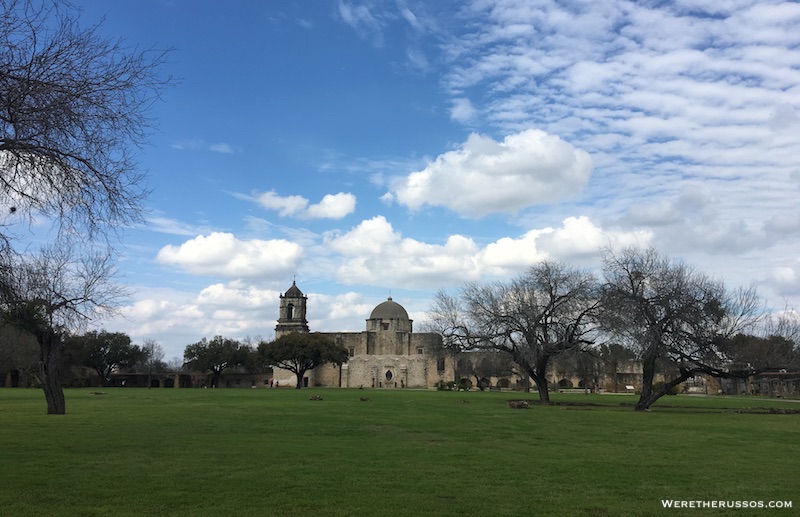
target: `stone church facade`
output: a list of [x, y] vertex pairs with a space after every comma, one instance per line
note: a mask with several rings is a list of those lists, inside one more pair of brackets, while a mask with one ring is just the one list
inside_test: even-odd
[[[452, 380], [454, 376], [452, 361], [448, 361], [436, 354], [441, 348], [441, 335], [434, 333], [413, 333], [412, 322], [405, 308], [390, 298], [376, 306], [366, 321], [366, 330], [359, 332], [319, 332], [348, 351], [348, 361], [341, 365], [324, 365], [306, 373], [303, 382], [304, 386], [348, 387], [355, 388], [426, 388], [434, 386], [440, 381]], [[307, 298], [294, 283], [280, 298], [279, 318], [275, 330], [276, 339], [290, 332], [310, 332], [307, 320]], [[282, 385], [295, 384], [296, 380], [292, 372], [276, 369], [273, 373], [273, 379]]]

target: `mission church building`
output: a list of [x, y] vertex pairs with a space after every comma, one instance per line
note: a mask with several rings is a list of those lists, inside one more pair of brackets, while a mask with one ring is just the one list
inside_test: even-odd
[[[349, 351], [347, 362], [341, 365], [324, 365], [306, 373], [303, 382], [304, 386], [387, 388], [425, 388], [434, 386], [440, 381], [452, 380], [454, 376], [452, 361], [445, 361], [443, 356], [437, 355], [441, 350], [441, 336], [436, 333], [412, 333], [412, 322], [403, 306], [389, 298], [376, 306], [366, 321], [366, 330], [361, 332], [324, 332], [314, 333], [327, 337]], [[280, 298], [279, 318], [275, 330], [275, 339], [292, 332], [310, 332], [307, 320], [307, 298], [294, 283]], [[276, 368], [273, 373], [273, 379], [281, 384], [294, 385], [296, 378], [291, 372]]]

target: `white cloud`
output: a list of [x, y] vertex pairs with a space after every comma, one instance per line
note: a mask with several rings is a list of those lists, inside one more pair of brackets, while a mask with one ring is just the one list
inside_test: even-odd
[[178, 220], [160, 215], [153, 215], [146, 218], [146, 223], [149, 230], [167, 234], [187, 236], [192, 235], [196, 235], [201, 231], [197, 226]]
[[456, 234], [448, 236], [443, 244], [432, 244], [404, 237], [381, 215], [361, 223], [346, 233], [330, 233], [324, 237], [324, 247], [341, 256], [341, 262], [336, 272], [337, 277], [342, 283], [425, 288], [435, 288], [490, 276], [506, 276], [518, 273], [535, 263], [550, 258], [585, 265], [598, 260], [602, 247], [648, 246], [653, 234], [641, 230], [603, 229], [585, 216], [565, 218], [560, 227], [549, 227], [531, 230], [517, 238], [505, 237], [489, 243], [481, 249], [471, 238]]
[[452, 105], [450, 111], [450, 116], [452, 120], [463, 123], [468, 123], [476, 118], [477, 111], [471, 102], [468, 98], [455, 98], [451, 100]]
[[338, 3], [338, 11], [343, 21], [354, 29], [361, 37], [371, 40], [375, 46], [380, 46], [383, 42], [383, 23], [379, 17], [375, 15], [368, 5], [356, 5], [353, 3], [340, 0]]
[[421, 49], [413, 47], [406, 48], [406, 58], [408, 63], [412, 69], [418, 70], [421, 72], [428, 72], [431, 68], [427, 57]]
[[201, 139], [185, 139], [171, 144], [171, 148], [178, 150], [196, 151], [199, 150], [209, 151], [224, 154], [235, 154], [240, 149], [236, 146], [225, 142], [210, 143]]
[[630, 231], [614, 229], [604, 229], [593, 222], [586, 216], [564, 218], [561, 227], [549, 227], [531, 230], [518, 238], [505, 237], [487, 245], [480, 254], [478, 260], [484, 272], [496, 275], [505, 275], [523, 270], [536, 262], [547, 259], [554, 259], [573, 264], [588, 265], [596, 262], [603, 247], [615, 249], [631, 246], [648, 246], [652, 238], [651, 232], [639, 230]]
[[235, 152], [235, 148], [231, 145], [223, 142], [220, 142], [209, 145], [208, 149], [211, 151], [224, 154], [232, 154]]
[[776, 131], [788, 130], [795, 126], [797, 126], [800, 121], [800, 117], [792, 106], [787, 104], [783, 104], [775, 108], [769, 119], [769, 126], [771, 130]]
[[364, 321], [370, 314], [376, 304], [366, 301], [363, 294], [350, 291], [338, 295], [310, 294], [308, 307], [309, 327], [314, 330], [351, 331], [363, 331], [365, 327]]
[[390, 189], [390, 198], [414, 210], [424, 206], [444, 206], [466, 217], [480, 217], [494, 212], [511, 213], [533, 205], [552, 202], [578, 193], [587, 183], [592, 171], [592, 163], [589, 155], [557, 137], [538, 130], [529, 130], [507, 136], [501, 143], [482, 135], [472, 134], [459, 149], [442, 154], [424, 169], [393, 180]]
[[350, 193], [326, 194], [319, 203], [310, 205], [308, 199], [300, 195], [282, 196], [272, 191], [257, 195], [256, 200], [262, 207], [277, 211], [281, 217], [296, 217], [302, 219], [318, 219], [322, 218], [335, 219], [341, 219], [354, 211], [356, 206], [356, 196]]
[[280, 196], [273, 191], [258, 194], [257, 201], [261, 206], [268, 209], [277, 211], [281, 217], [292, 216], [304, 212], [308, 204], [308, 200], [300, 195], [286, 196]]
[[329, 194], [324, 196], [322, 200], [317, 204], [309, 206], [306, 212], [306, 218], [321, 218], [340, 219], [355, 211], [356, 203], [356, 197], [350, 193], [340, 193], [333, 195]]
[[272, 338], [277, 316], [280, 290], [262, 289], [252, 286], [243, 286], [236, 282], [214, 284], [204, 288], [198, 293], [179, 292], [166, 289], [145, 289], [137, 293], [136, 300], [121, 310], [121, 315], [113, 321], [113, 326], [129, 334], [135, 342], [141, 343], [143, 339], [154, 338], [165, 348], [166, 358], [182, 357], [185, 346], [206, 337], [222, 335], [236, 339], [251, 337]]
[[473, 258], [478, 248], [471, 239], [458, 235], [450, 235], [443, 245], [429, 244], [401, 236], [382, 215], [364, 221], [347, 233], [332, 233], [325, 236], [324, 245], [342, 256], [343, 260], [336, 273], [340, 281], [351, 284], [357, 283], [387, 286], [427, 285], [477, 278], [478, 268]]
[[192, 274], [201, 275], [217, 275], [232, 278], [283, 278], [296, 271], [303, 254], [303, 247], [285, 240], [240, 240], [230, 233], [214, 232], [207, 236], [200, 236], [185, 242], [179, 246], [167, 245], [158, 252], [156, 259], [160, 263], [177, 266]]

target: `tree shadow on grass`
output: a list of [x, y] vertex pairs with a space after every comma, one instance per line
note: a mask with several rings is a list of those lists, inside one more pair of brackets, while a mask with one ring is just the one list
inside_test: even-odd
[[[745, 408], [717, 407], [713, 408], [684, 405], [665, 405], [659, 404], [652, 409], [659, 410], [665, 409], [676, 412], [699, 413], [723, 413], [746, 414], [769, 414], [800, 415], [800, 409], [767, 407], [749, 407]], [[574, 410], [590, 410], [604, 408], [608, 409], [617, 407], [632, 408], [636, 405], [632, 403], [621, 403], [617, 405], [601, 404], [589, 402], [561, 401], [551, 401], [547, 403], [534, 399], [512, 399], [505, 402], [513, 409], [525, 409], [535, 406], [551, 406]]]

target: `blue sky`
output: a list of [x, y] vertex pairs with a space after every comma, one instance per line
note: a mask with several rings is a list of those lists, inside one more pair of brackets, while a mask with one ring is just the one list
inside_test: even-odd
[[174, 48], [163, 71], [180, 79], [151, 110], [158, 127], [139, 157], [149, 174], [148, 224], [126, 231], [119, 266], [135, 293], [120, 317], [102, 325], [129, 333], [137, 343], [148, 337], [163, 344], [168, 358], [181, 356], [185, 345], [216, 334], [232, 337], [272, 338], [279, 297], [295, 279], [308, 298], [311, 330], [362, 330], [372, 308], [391, 294], [421, 325], [434, 292], [470, 280], [508, 279], [545, 257], [596, 269], [603, 246], [652, 245], [736, 286], [754, 283], [773, 308], [797, 303], [800, 286], [800, 210], [796, 201], [800, 184], [800, 4], [741, 0], [668, 2], [483, 0], [457, 2], [373, 1], [257, 1], [149, 0], [106, 1], [76, 0], [86, 24], [104, 20], [100, 31], [140, 47]]

